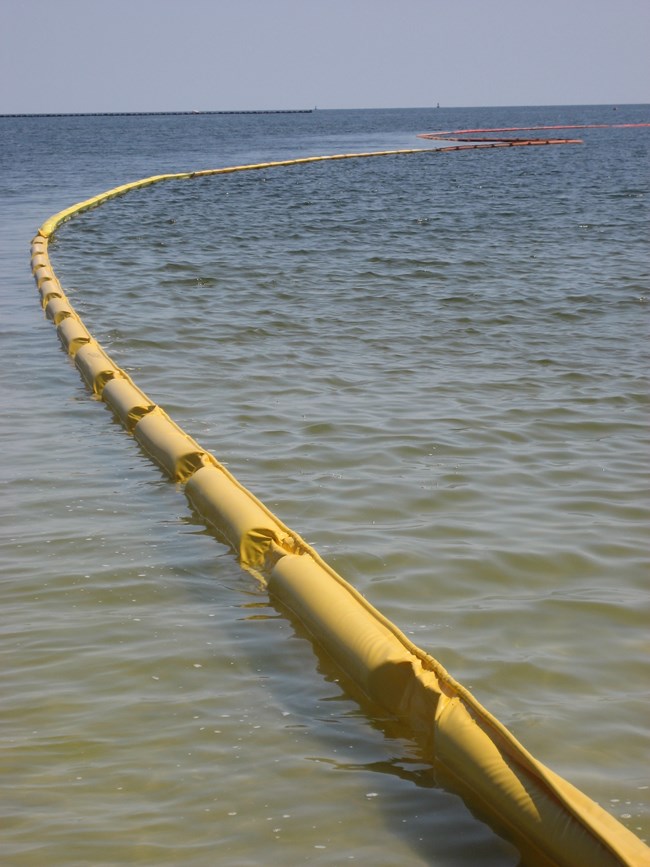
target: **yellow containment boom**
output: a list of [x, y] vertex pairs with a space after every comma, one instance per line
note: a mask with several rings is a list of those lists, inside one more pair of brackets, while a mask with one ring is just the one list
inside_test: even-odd
[[650, 849], [605, 810], [530, 755], [514, 736], [434, 659], [414, 644], [325, 562], [298, 534], [288, 528], [212, 456], [173, 422], [98, 345], [75, 312], [52, 269], [48, 253], [49, 240], [61, 222], [117, 196], [167, 179], [181, 179], [329, 160], [465, 149], [459, 148], [415, 149], [313, 157], [187, 173], [159, 175], [121, 186], [59, 212], [43, 223], [32, 243], [32, 268], [46, 315], [56, 326], [61, 342], [92, 392], [109, 406], [125, 428], [170, 478], [183, 484], [188, 500], [207, 525], [234, 549], [243, 568], [250, 570], [307, 629], [315, 641], [352, 679], [365, 694], [405, 724], [449, 788], [459, 793], [473, 810], [518, 847], [526, 865], [581, 867], [650, 866]]

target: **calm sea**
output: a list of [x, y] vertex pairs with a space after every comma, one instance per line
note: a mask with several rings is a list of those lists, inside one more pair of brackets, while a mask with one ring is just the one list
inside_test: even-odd
[[[385, 614], [469, 688], [537, 757], [584, 790], [643, 838], [650, 838], [648, 704], [648, 325], [649, 129], [586, 129], [583, 145], [354, 160], [166, 183], [121, 198], [64, 225], [52, 248], [52, 261], [72, 301], [96, 337], [147, 393]], [[0, 118], [0, 284], [3, 302], [1, 393], [2, 567], [0, 764], [3, 863], [14, 865], [342, 865], [516, 866], [519, 855], [437, 782], [411, 742], [364, 700], [193, 515], [182, 493], [149, 462], [100, 401], [92, 400], [41, 311], [29, 267], [29, 240], [48, 215], [108, 188], [149, 175], [309, 155], [422, 146], [415, 134], [441, 128], [650, 121], [648, 106], [330, 111], [291, 115], [147, 117]]]

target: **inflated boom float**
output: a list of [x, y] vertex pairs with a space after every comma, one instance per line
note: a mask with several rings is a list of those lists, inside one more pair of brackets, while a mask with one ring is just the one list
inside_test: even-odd
[[92, 392], [106, 404], [143, 449], [175, 482], [183, 484], [188, 501], [208, 526], [234, 549], [242, 567], [252, 572], [307, 629], [315, 641], [345, 671], [366, 695], [405, 724], [447, 786], [462, 795], [471, 808], [520, 848], [525, 865], [577, 867], [639, 867], [650, 864], [650, 849], [611, 815], [532, 756], [440, 663], [414, 644], [336, 572], [299, 535], [287, 527], [209, 453], [179, 427], [111, 359], [90, 334], [68, 300], [50, 263], [47, 246], [57, 228], [65, 221], [112, 198], [165, 180], [182, 179], [331, 160], [490, 147], [549, 144], [559, 140], [536, 139], [474, 143], [445, 147], [323, 156], [186, 173], [158, 175], [120, 186], [61, 211], [44, 222], [32, 242], [32, 269], [46, 316], [55, 324], [61, 343]]

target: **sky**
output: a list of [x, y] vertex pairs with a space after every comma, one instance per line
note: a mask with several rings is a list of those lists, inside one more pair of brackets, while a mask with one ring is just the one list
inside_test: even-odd
[[324, 108], [463, 107], [514, 105], [613, 104], [650, 103], [650, 0], [0, 0], [0, 114], [117, 111], [247, 110]]

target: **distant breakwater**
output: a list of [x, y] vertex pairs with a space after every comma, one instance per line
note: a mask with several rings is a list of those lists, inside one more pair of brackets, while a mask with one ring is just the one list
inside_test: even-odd
[[110, 117], [133, 116], [171, 116], [194, 115], [253, 115], [276, 114], [300, 114], [311, 113], [316, 109], [280, 109], [276, 110], [213, 110], [201, 111], [197, 110], [183, 111], [156, 111], [124, 112], [78, 112], [42, 113], [20, 113], [0, 114], [0, 117], [40, 117], [44, 118], [61, 117]]

